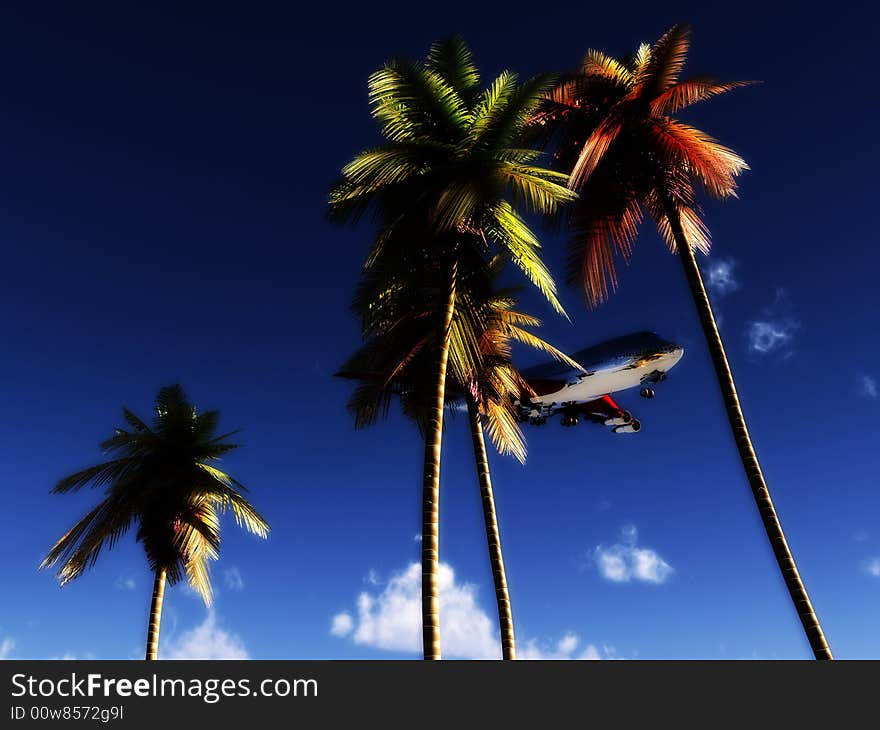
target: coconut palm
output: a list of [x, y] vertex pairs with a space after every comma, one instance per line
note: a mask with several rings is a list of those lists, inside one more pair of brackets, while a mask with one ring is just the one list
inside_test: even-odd
[[156, 399], [155, 414], [151, 427], [125, 407], [122, 412], [127, 425], [101, 444], [102, 451], [114, 458], [65, 477], [51, 490], [55, 493], [75, 492], [86, 486], [105, 487], [105, 498], [78, 522], [53, 546], [40, 568], [61, 565], [57, 576], [63, 586], [94, 565], [105, 545], [109, 549], [135, 524], [137, 541], [142, 543], [154, 578], [146, 645], [146, 660], [157, 659], [160, 622], [166, 582], [172, 585], [185, 578], [209, 606], [212, 599], [208, 560], [217, 560], [220, 543], [220, 514], [230, 508], [238, 525], [265, 539], [270, 527], [242, 495], [246, 487], [211, 463], [238, 446], [226, 440], [232, 434], [216, 435], [219, 413], [215, 410], [198, 413], [179, 385], [161, 388]]
[[422, 609], [424, 658], [440, 659], [439, 608], [437, 585], [440, 457], [447, 371], [452, 337], [463, 337], [460, 352], [474, 370], [480, 359], [475, 332], [464, 326], [471, 318], [458, 316], [464, 307], [457, 297], [460, 280], [485, 267], [490, 252], [504, 251], [560, 313], [554, 282], [539, 255], [539, 243], [519, 212], [553, 213], [559, 204], [575, 197], [564, 185], [565, 176], [533, 165], [541, 153], [521, 147], [522, 132], [549, 86], [543, 77], [518, 84], [516, 75], [505, 71], [483, 91], [469, 51], [460, 38], [433, 44], [424, 63], [392, 60], [369, 78], [369, 101], [385, 143], [360, 153], [342, 170], [342, 178], [330, 192], [330, 218], [352, 222], [371, 210], [379, 229], [365, 266], [354, 308], [361, 318], [363, 335], [368, 339], [392, 325], [389, 305], [403, 288], [421, 292], [428, 305], [429, 336], [419, 346], [433, 351], [428, 427], [426, 431], [423, 478], [422, 563]]
[[669, 30], [653, 46], [641, 45], [632, 58], [617, 60], [596, 51], [589, 51], [578, 71], [561, 79], [548, 97], [545, 108], [535, 117], [536, 129], [547, 138], [555, 138], [555, 165], [569, 173], [569, 186], [581, 195], [568, 210], [567, 221], [571, 236], [569, 277], [583, 286], [589, 305], [601, 303], [616, 286], [615, 256], [628, 260], [644, 212], [653, 220], [670, 250], [679, 255], [707, 342], [734, 439], [770, 543], [816, 659], [833, 658], [785, 538], [744, 420], [732, 374], [693, 251], [708, 252], [711, 240], [695, 195], [698, 188], [719, 199], [736, 196], [737, 176], [748, 167], [741, 157], [702, 131], [680, 121], [674, 115], [693, 104], [723, 94], [749, 82], [724, 82], [707, 76], [678, 80], [689, 50], [689, 29], [680, 25]]
[[[481, 304], [472, 303], [465, 311], [480, 308], [478, 343], [481, 359], [479, 372], [469, 372], [463, 363], [451, 369], [452, 373], [467, 372], [465, 381], [447, 377], [445, 400], [449, 407], [465, 406], [467, 412], [477, 473], [500, 627], [503, 659], [516, 659], [513, 620], [484, 434], [484, 426], [499, 453], [512, 455], [522, 463], [526, 456], [524, 437], [519, 427], [514, 402], [531, 389], [511, 362], [511, 343], [515, 341], [534, 347], [576, 367], [577, 363], [526, 328], [540, 326], [539, 319], [514, 310], [516, 289], [481, 290]], [[362, 381], [349, 402], [357, 427], [373, 424], [381, 414], [386, 417], [391, 398], [399, 395], [403, 411], [425, 432], [430, 409], [424, 395], [431, 387], [431, 353], [420, 345], [426, 333], [422, 330], [430, 312], [418, 310], [419, 292], [411, 292], [415, 299], [392, 328], [368, 341], [346, 362], [338, 375]], [[497, 256], [490, 264], [491, 279], [495, 279], [504, 261]], [[473, 292], [459, 286], [459, 298], [471, 298]], [[454, 343], [449, 358], [454, 362], [461, 358]], [[461, 337], [453, 337], [453, 343], [460, 342]]]

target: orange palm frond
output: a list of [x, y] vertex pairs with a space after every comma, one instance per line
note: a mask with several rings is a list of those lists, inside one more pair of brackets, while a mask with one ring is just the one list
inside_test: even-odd
[[573, 190], [579, 190], [584, 184], [602, 160], [621, 130], [620, 124], [612, 117], [603, 121], [590, 135], [584, 145], [570, 174], [568, 186]]
[[[701, 217], [698, 210], [691, 206], [675, 205], [683, 233], [691, 248], [705, 254], [709, 253], [711, 242], [710, 232]], [[658, 230], [672, 253], [677, 252], [677, 245], [667, 216], [663, 215], [657, 219]]]
[[669, 87], [651, 102], [651, 113], [658, 116], [670, 115], [701, 101], [720, 95], [729, 91], [758, 83], [757, 81], [745, 81], [723, 82], [710, 77], [700, 77], [679, 82]]
[[651, 133], [655, 138], [657, 149], [666, 156], [671, 166], [682, 167], [694, 175], [711, 195], [718, 198], [735, 197], [737, 184], [735, 178], [742, 171], [748, 169], [748, 165], [741, 157], [709, 135], [697, 129], [673, 120], [652, 120]]
[[690, 43], [690, 29], [688, 25], [680, 24], [672, 27], [658, 39], [651, 49], [648, 60], [644, 65], [638, 82], [651, 99], [675, 83], [686, 61]]
[[632, 245], [636, 238], [642, 217], [641, 207], [634, 197], [624, 194], [618, 196], [616, 201], [595, 201], [597, 209], [580, 211], [572, 221], [573, 235], [580, 245], [572, 247], [569, 268], [570, 279], [582, 283], [589, 306], [595, 306], [606, 300], [617, 287], [617, 279], [615, 258], [618, 254], [628, 264], [631, 255]]

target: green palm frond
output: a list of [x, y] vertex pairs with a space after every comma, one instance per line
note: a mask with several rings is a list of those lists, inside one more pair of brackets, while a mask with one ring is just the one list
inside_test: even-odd
[[449, 39], [433, 43], [428, 53], [425, 65], [445, 80], [447, 84], [465, 98], [467, 93], [478, 85], [480, 80], [479, 73], [474, 63], [470, 50], [460, 36], [456, 36]]
[[499, 244], [509, 255], [511, 260], [543, 295], [555, 310], [567, 318], [564, 308], [558, 298], [556, 285], [550, 273], [539, 254], [541, 246], [537, 238], [523, 219], [507, 201], [500, 201], [488, 210], [485, 228], [489, 236]]

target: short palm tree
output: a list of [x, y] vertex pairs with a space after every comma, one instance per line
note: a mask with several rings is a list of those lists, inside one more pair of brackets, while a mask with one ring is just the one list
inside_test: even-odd
[[[455, 344], [463, 339], [459, 336], [453, 336], [449, 359], [455, 364], [447, 381], [445, 394], [448, 407], [464, 405], [467, 410], [480, 492], [501, 635], [502, 657], [509, 661], [516, 658], [514, 627], [484, 433], [485, 427], [498, 451], [524, 462], [526, 455], [525, 441], [518, 424], [514, 401], [531, 390], [511, 361], [511, 342], [516, 341], [540, 350], [576, 367], [577, 363], [526, 328], [540, 326], [539, 319], [514, 310], [516, 289], [482, 290], [479, 305], [472, 301], [472, 293], [459, 286], [459, 297], [471, 299], [471, 308], [480, 308], [478, 343], [481, 359], [478, 371], [471, 371]], [[391, 397], [399, 396], [404, 413], [414, 420], [424, 435], [428, 424], [429, 409], [423, 394], [431, 387], [431, 356], [421, 345], [426, 333], [422, 331], [430, 313], [419, 310], [420, 292], [412, 292], [414, 300], [392, 328], [366, 342], [343, 366], [338, 375], [357, 379], [361, 382], [348, 404], [358, 427], [370, 425], [381, 415], [387, 415]], [[497, 257], [489, 264], [492, 280], [500, 271], [504, 259]], [[456, 380], [457, 373], [465, 373], [465, 378]]]
[[[385, 140], [381, 146], [361, 152], [342, 170], [342, 178], [330, 192], [330, 218], [352, 222], [371, 210], [380, 227], [367, 260], [355, 305], [366, 340], [392, 326], [390, 304], [403, 288], [421, 292], [428, 307], [429, 333], [420, 346], [432, 351], [432, 381], [423, 470], [422, 571], [423, 646], [425, 659], [440, 659], [439, 608], [437, 585], [440, 464], [447, 369], [455, 321], [463, 306], [456, 296], [461, 280], [486, 267], [490, 253], [501, 251], [514, 261], [560, 313], [553, 279], [539, 256], [539, 243], [518, 210], [552, 214], [559, 204], [575, 197], [564, 185], [566, 177], [533, 164], [541, 153], [521, 146], [522, 134], [548, 88], [547, 79], [533, 79], [518, 85], [516, 75], [505, 71], [487, 88], [480, 91], [479, 76], [468, 49], [459, 38], [433, 44], [425, 62], [391, 61], [369, 78], [369, 103]], [[459, 318], [463, 352], [474, 366], [480, 358], [475, 331], [465, 331], [466, 318]]]
[[705, 133], [678, 120], [674, 115], [691, 105], [742, 86], [749, 82], [723, 82], [708, 76], [679, 81], [689, 47], [689, 29], [685, 26], [674, 26], [652, 45], [641, 45], [633, 58], [618, 60], [590, 50], [578, 71], [561, 79], [549, 96], [544, 109], [535, 118], [536, 130], [555, 141], [555, 165], [569, 173], [569, 186], [581, 195], [567, 211], [567, 223], [571, 233], [570, 278], [583, 286], [590, 306], [602, 302], [616, 285], [615, 254], [627, 261], [644, 212], [651, 217], [672, 252], [677, 252], [693, 297], [718, 380], [735, 442], [772, 548], [816, 659], [833, 658], [789, 549], [746, 426], [730, 368], [693, 251], [709, 252], [709, 234], [696, 199], [697, 187], [719, 199], [736, 196], [736, 176], [748, 166], [738, 155]]
[[230, 508], [238, 525], [265, 539], [270, 527], [241, 494], [247, 490], [240, 482], [211, 464], [237, 446], [226, 440], [232, 434], [216, 435], [219, 411], [198, 413], [177, 384], [159, 390], [152, 427], [125, 408], [122, 412], [129, 429], [116, 428], [115, 434], [100, 445], [103, 451], [114, 458], [65, 477], [53, 488], [54, 493], [74, 492], [86, 486], [105, 487], [105, 498], [78, 522], [52, 548], [40, 568], [61, 564], [58, 576], [62, 585], [76, 578], [95, 563], [103, 547], [110, 549], [133, 524], [137, 526], [137, 540], [142, 543], [154, 577], [145, 659], [157, 659], [161, 613], [166, 581], [172, 585], [185, 578], [210, 606], [212, 594], [207, 560], [217, 560], [220, 543], [220, 514]]

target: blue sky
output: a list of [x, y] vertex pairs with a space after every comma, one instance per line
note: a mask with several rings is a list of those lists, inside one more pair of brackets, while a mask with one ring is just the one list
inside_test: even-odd
[[[430, 16], [412, 6], [386, 4], [350, 10], [213, 7], [210, 13], [167, 8], [35, 11], [3, 9], [0, 222], [3, 257], [0, 453], [6, 591], [0, 615], [0, 657], [139, 657], [143, 650], [151, 578], [133, 536], [102, 557], [94, 571], [64, 589], [36, 566], [52, 543], [98, 496], [48, 494], [58, 477], [100, 459], [97, 445], [119, 421], [122, 404], [146, 415], [159, 386], [179, 381], [202, 408], [217, 407], [245, 445], [223, 463], [246, 484], [274, 530], [265, 544], [226, 524], [222, 558], [214, 572], [218, 600], [210, 613], [182, 586], [169, 590], [163, 624], [163, 655], [271, 658], [406, 658], [418, 656], [413, 564], [418, 558], [420, 445], [415, 430], [397, 414], [373, 429], [356, 433], [344, 408], [350, 385], [331, 376], [359, 339], [347, 305], [371, 232], [333, 228], [322, 220], [327, 186], [350, 155], [377, 140], [366, 106], [365, 77], [391, 54], [422, 55], [432, 39], [460, 31], [472, 46], [485, 78], [507, 66], [524, 74], [574, 65], [589, 46], [622, 55], [681, 19], [695, 26], [689, 72], [765, 81], [694, 110], [687, 118], [741, 153], [753, 168], [743, 176], [740, 200], [706, 206], [715, 246], [704, 266], [754, 440], [799, 567], [836, 655], [847, 658], [880, 656], [876, 618], [880, 589], [876, 427], [880, 398], [876, 230], [873, 213], [878, 152], [871, 11], [796, 16], [764, 4], [720, 9], [710, 4], [579, 5], [444, 4]], [[571, 351], [628, 331], [651, 329], [684, 345], [686, 356], [652, 402], [621, 395], [644, 424], [638, 437], [615, 437], [600, 428], [530, 430], [528, 464], [491, 458], [520, 653], [532, 656], [652, 658], [808, 658], [809, 651], [777, 570], [735, 453], [696, 318], [678, 263], [646, 227], [617, 295], [597, 312], [587, 312], [577, 291], [563, 290], [570, 325], [529, 294], [524, 305], [546, 319], [545, 337]], [[478, 496], [465, 420], [447, 421], [441, 496], [447, 655], [482, 656], [495, 652], [495, 617]], [[545, 233], [548, 260], [561, 280], [565, 241]], [[538, 358], [521, 351], [523, 366]]]

